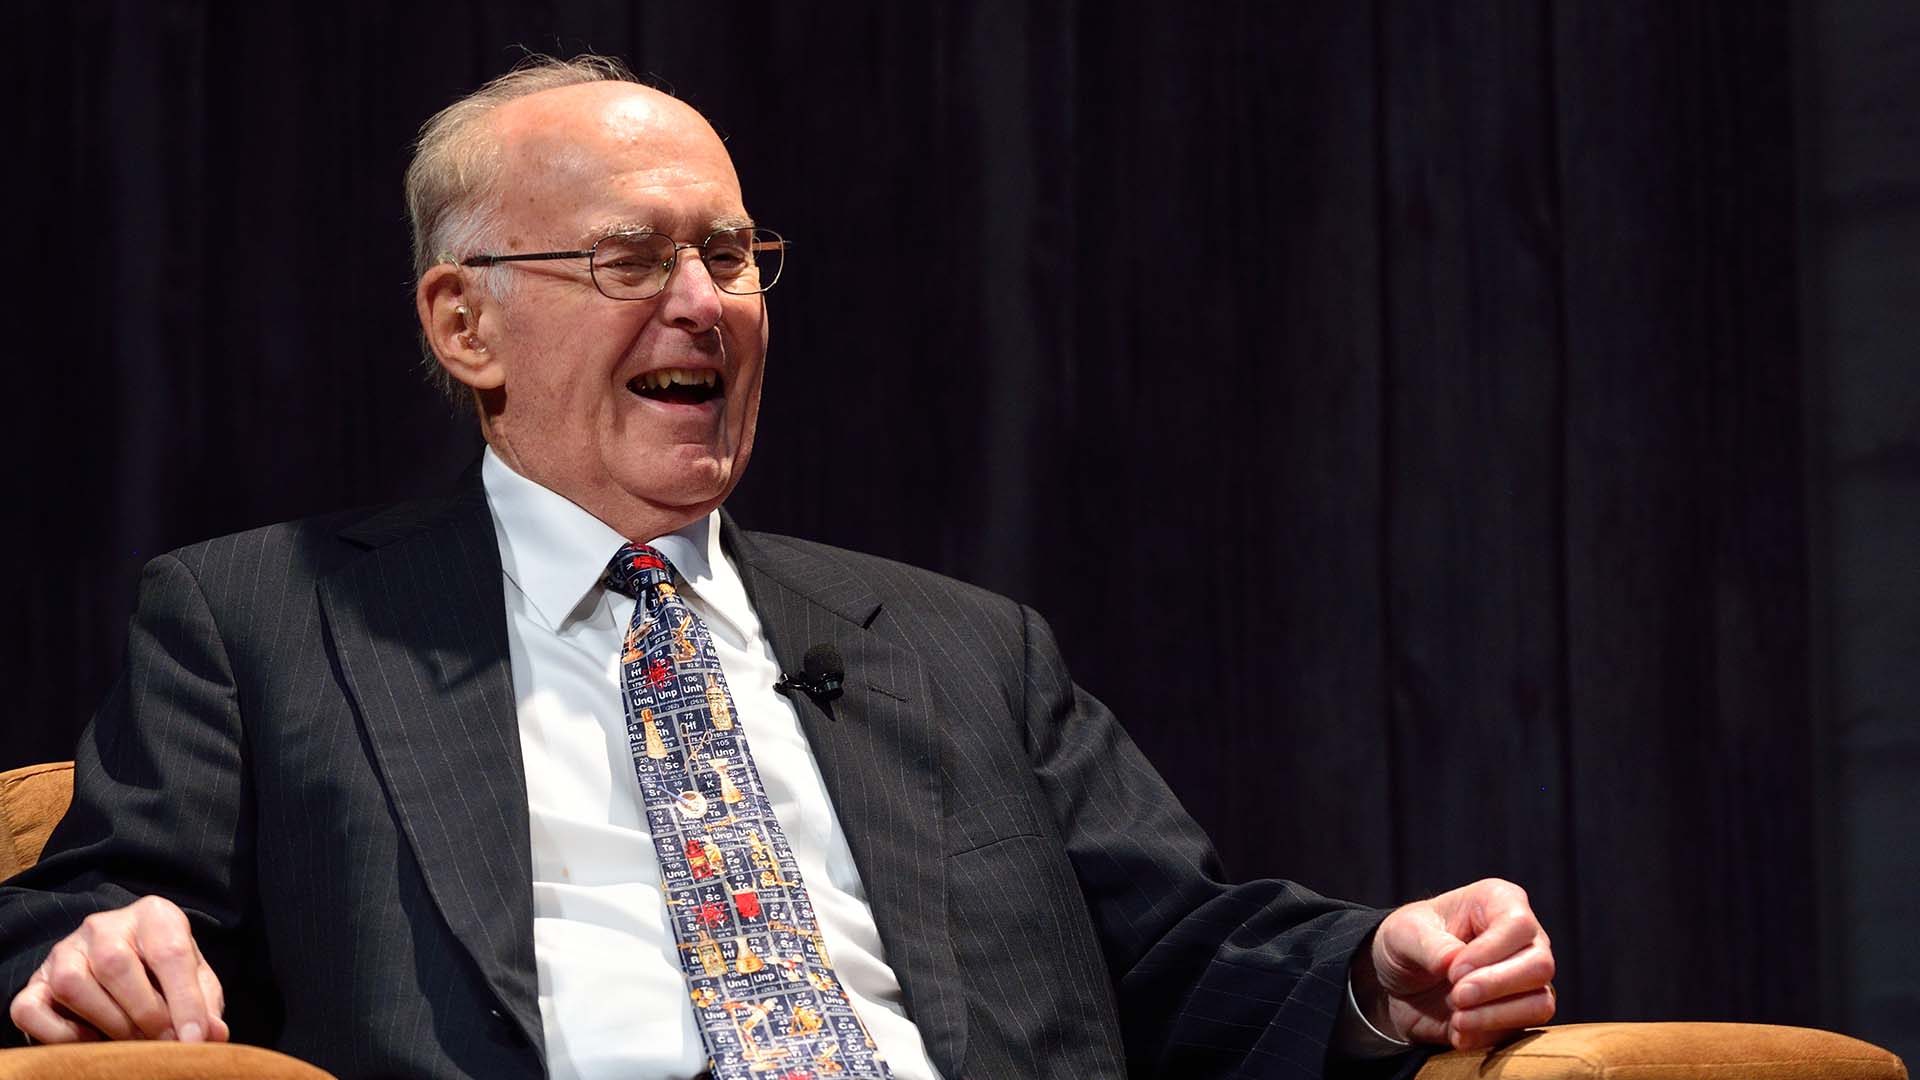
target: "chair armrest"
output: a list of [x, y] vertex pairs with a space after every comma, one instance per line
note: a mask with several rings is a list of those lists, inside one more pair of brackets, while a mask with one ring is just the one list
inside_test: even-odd
[[318, 1068], [272, 1050], [240, 1044], [131, 1041], [54, 1045], [0, 1050], [0, 1080], [334, 1080], [332, 1075]]
[[1832, 1032], [1794, 1027], [1722, 1023], [1665, 1022], [1576, 1024], [1534, 1029], [1492, 1051], [1452, 1051], [1432, 1057], [1418, 1072], [1416, 1080], [1907, 1080], [1907, 1071], [1898, 1057], [1871, 1044]]
[[0, 881], [36, 863], [52, 830], [65, 814], [71, 799], [73, 762], [64, 761], [27, 766], [0, 773]]

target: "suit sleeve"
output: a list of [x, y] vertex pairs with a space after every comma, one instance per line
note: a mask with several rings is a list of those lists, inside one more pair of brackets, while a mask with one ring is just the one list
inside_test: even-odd
[[1026, 712], [1030, 753], [1055, 820], [1059, 823], [1114, 980], [1130, 1073], [1145, 1076], [1323, 1076], [1329, 1065], [1328, 1044], [1345, 998], [1348, 962], [1386, 913], [1326, 898], [1284, 880], [1229, 884], [1210, 842], [1104, 705], [1070, 681], [1047, 624], [1025, 608]]
[[[54, 944], [75, 930], [88, 914], [115, 909], [151, 893], [170, 899], [188, 914], [197, 943], [227, 990], [229, 1019], [252, 1004], [238, 982], [244, 970], [235, 950], [251, 897], [251, 795], [242, 760], [242, 735], [235, 681], [212, 613], [191, 570], [174, 556], [162, 556], [144, 569], [137, 609], [131, 622], [124, 668], [76, 747], [73, 806], [51, 836], [39, 863], [0, 886], [0, 992], [11, 1002]], [[0, 1024], [0, 1039], [16, 1043], [23, 1038], [10, 1024]]]

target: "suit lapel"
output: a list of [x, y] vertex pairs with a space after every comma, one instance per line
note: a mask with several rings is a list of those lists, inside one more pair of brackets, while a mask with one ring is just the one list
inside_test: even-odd
[[821, 706], [802, 694], [791, 695], [862, 878], [889, 961], [900, 980], [910, 1014], [938, 1068], [946, 1075], [957, 1075], [964, 1054], [965, 1008], [948, 930], [939, 739], [919, 656], [869, 629], [881, 608], [871, 589], [840, 566], [796, 546], [744, 533], [722, 514], [722, 541], [741, 571], [746, 590], [783, 671], [799, 671], [807, 648], [829, 642], [841, 653], [846, 673], [842, 697]]
[[320, 582], [320, 598], [342, 673], [357, 705], [389, 796], [436, 905], [489, 984], [537, 1047], [542, 1043], [532, 936], [531, 864], [527, 801], [512, 689], [499, 550], [477, 469], [457, 497], [442, 503], [398, 508], [355, 526], [342, 536], [371, 550]]

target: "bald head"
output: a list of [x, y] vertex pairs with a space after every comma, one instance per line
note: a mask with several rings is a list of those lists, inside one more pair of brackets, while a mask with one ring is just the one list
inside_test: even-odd
[[504, 147], [524, 143], [554, 145], [590, 138], [634, 146], [667, 139], [677, 147], [690, 148], [705, 142], [725, 156], [718, 137], [703, 116], [681, 100], [639, 83], [602, 81], [546, 89], [504, 102], [486, 117], [494, 138]]
[[[745, 223], [738, 178], [726, 149], [707, 120], [687, 104], [653, 89], [631, 83], [601, 82], [546, 90], [510, 101], [492, 112], [487, 125], [496, 150], [495, 174], [483, 212], [495, 222], [493, 244], [512, 249], [526, 239], [515, 225], [537, 215], [550, 229], [552, 208], [563, 202], [578, 203], [591, 216], [576, 221], [582, 243], [614, 229], [642, 226], [679, 235], [703, 236], [712, 225]], [[710, 209], [718, 204], [730, 207], [723, 222], [677, 218], [674, 208]], [[623, 205], [650, 207], [648, 221], [605, 216]], [[581, 191], [594, 191], [601, 197], [587, 202], [576, 198]]]

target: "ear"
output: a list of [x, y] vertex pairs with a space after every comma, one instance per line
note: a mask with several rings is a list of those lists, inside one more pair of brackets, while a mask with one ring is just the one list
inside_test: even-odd
[[426, 340], [443, 368], [457, 381], [478, 391], [497, 390], [504, 382], [505, 374], [502, 364], [488, 348], [483, 323], [483, 311], [478, 290], [468, 290], [462, 269], [450, 263], [438, 263], [421, 276], [416, 289], [417, 314]]

